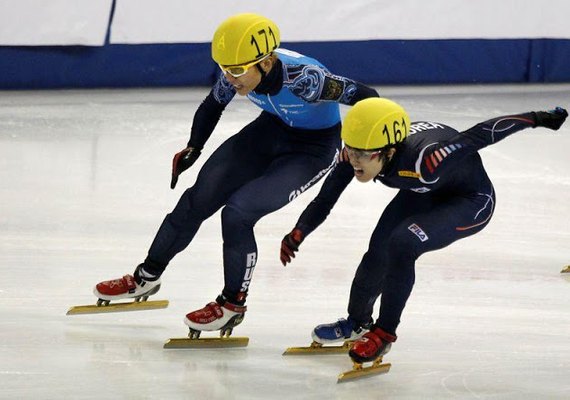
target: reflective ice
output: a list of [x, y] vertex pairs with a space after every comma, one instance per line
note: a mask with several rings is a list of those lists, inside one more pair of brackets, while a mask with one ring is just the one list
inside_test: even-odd
[[[169, 309], [106, 315], [65, 316], [68, 306], [95, 303], [91, 290], [96, 282], [130, 273], [143, 258], [164, 215], [174, 206], [185, 186], [191, 186], [201, 165], [218, 145], [259, 113], [249, 101], [237, 99], [229, 106], [197, 164], [183, 175], [175, 192], [169, 189], [171, 156], [186, 145], [194, 110], [207, 93], [205, 89], [0, 92], [0, 399], [264, 399], [268, 398], [299, 399], [570, 399], [570, 282], [559, 273], [570, 261], [570, 124], [556, 133], [542, 129], [524, 131], [480, 152], [496, 188], [498, 201], [494, 219], [483, 232], [440, 251], [428, 254], [418, 260], [416, 284], [398, 332], [399, 339], [385, 359], [394, 365], [388, 374], [336, 385], [337, 374], [352, 367], [347, 356], [281, 357], [285, 347], [309, 345], [312, 326], [345, 316], [350, 282], [378, 216], [395, 192], [379, 184], [352, 183], [325, 224], [305, 241], [293, 264], [284, 269], [278, 261], [278, 244], [319, 189], [313, 188], [289, 206], [261, 220], [255, 228], [259, 247], [259, 259], [251, 288], [246, 319], [233, 335], [251, 337], [247, 349], [221, 350], [163, 350], [165, 339], [187, 335], [182, 316], [214, 299], [222, 287], [220, 214], [205, 222], [192, 245], [172, 262], [163, 277], [163, 288], [155, 298], [171, 300]], [[414, 120], [435, 120], [462, 129], [497, 115], [570, 105], [569, 85], [537, 86], [477, 86], [378, 88], [381, 94], [403, 103]]]

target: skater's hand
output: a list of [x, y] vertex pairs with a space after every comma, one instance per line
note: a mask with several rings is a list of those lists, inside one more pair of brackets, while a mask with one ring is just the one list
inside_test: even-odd
[[533, 112], [535, 121], [535, 127], [545, 127], [554, 130], [558, 130], [565, 121], [568, 116], [568, 111], [561, 107], [556, 107], [555, 109], [547, 111], [543, 111]]
[[338, 162], [349, 162], [348, 152], [347, 151], [346, 147], [343, 147], [340, 152], [338, 158]]
[[174, 156], [172, 164], [172, 175], [170, 187], [174, 189], [177, 183], [179, 175], [193, 165], [200, 155], [201, 151], [192, 147], [188, 147], [181, 151]]
[[299, 248], [300, 245], [304, 239], [304, 236], [301, 230], [295, 228], [288, 234], [284, 237], [281, 244], [280, 255], [280, 260], [284, 267], [287, 263], [291, 262]]

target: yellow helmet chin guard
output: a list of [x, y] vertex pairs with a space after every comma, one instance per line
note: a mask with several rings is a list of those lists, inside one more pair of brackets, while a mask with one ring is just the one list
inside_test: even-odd
[[401, 142], [407, 137], [410, 127], [410, 120], [406, 111], [398, 104], [390, 100], [383, 98], [368, 98], [358, 102], [348, 111], [343, 122], [341, 136], [346, 145], [355, 149], [370, 150], [380, 149]]
[[246, 64], [260, 59], [269, 54], [280, 46], [280, 33], [278, 28], [274, 22], [263, 16], [251, 13], [241, 13], [233, 16], [224, 21], [217, 29], [212, 40], [212, 57], [216, 63], [226, 66]]

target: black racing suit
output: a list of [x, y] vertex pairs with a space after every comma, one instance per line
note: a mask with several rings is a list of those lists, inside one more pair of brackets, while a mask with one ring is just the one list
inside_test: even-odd
[[[493, 187], [477, 151], [523, 129], [536, 126], [532, 113], [497, 118], [478, 124], [462, 133], [441, 123], [425, 122], [416, 122], [411, 125], [411, 134], [397, 146], [396, 153], [376, 179], [387, 186], [400, 190], [384, 211], [371, 237], [368, 249], [358, 267], [352, 284], [348, 309], [349, 317], [356, 322], [363, 325], [370, 321], [375, 302], [382, 292], [379, 318], [376, 322], [377, 326], [394, 335], [415, 280], [415, 261], [424, 253], [443, 248], [456, 241], [479, 232], [490, 222], [495, 206], [495, 195]], [[349, 162], [340, 162], [326, 179], [318, 195], [307, 207], [300, 217], [296, 225], [306, 236], [324, 221], [341, 194], [353, 178], [355, 172]]]

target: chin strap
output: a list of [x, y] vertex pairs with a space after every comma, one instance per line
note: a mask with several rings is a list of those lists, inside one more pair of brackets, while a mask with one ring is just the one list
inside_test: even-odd
[[380, 153], [380, 159], [383, 163], [382, 169], [381, 170], [378, 175], [383, 175], [392, 159], [393, 155], [390, 159], [388, 156], [389, 150], [392, 148], [397, 148], [398, 147], [392, 146], [388, 147], [386, 147], [385, 150]]
[[265, 78], [267, 74], [266, 73], [261, 67], [259, 63], [255, 65], [260, 73], [261, 73], [262, 78], [260, 79], [263, 80]]
[[388, 157], [386, 153], [382, 153], [380, 156], [380, 159], [382, 163], [383, 163], [382, 168], [379, 173], [379, 175], [383, 175], [389, 161]]

